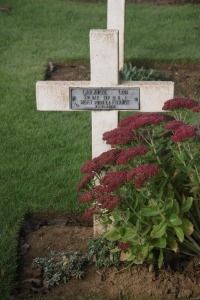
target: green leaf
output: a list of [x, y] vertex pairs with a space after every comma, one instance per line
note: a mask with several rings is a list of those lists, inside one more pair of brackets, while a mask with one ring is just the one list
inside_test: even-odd
[[162, 238], [159, 238], [153, 241], [152, 246], [154, 246], [156, 248], [165, 248], [167, 244], [166, 239], [164, 237], [160, 237]]
[[173, 200], [174, 204], [174, 213], [179, 214], [180, 209], [179, 208], [179, 204], [176, 199]]
[[176, 226], [178, 227], [174, 227], [174, 230], [177, 236], [181, 243], [182, 242], [184, 241], [184, 233], [182, 229], [183, 228]]
[[178, 253], [178, 245], [175, 239], [174, 239], [170, 236], [168, 236], [167, 239], [167, 244], [170, 248], [172, 250], [176, 253], [177, 251]]
[[136, 235], [136, 233], [134, 233], [134, 232], [131, 228], [127, 228], [126, 227], [125, 232], [122, 237], [123, 237], [123, 240], [128, 241], [132, 241]]
[[156, 207], [152, 207], [148, 206], [150, 207], [146, 207], [141, 210], [141, 215], [146, 216], [156, 216], [160, 214]]
[[141, 236], [143, 237], [147, 235], [151, 228], [151, 227], [150, 223], [149, 225], [145, 225], [145, 226], [141, 231]]
[[164, 219], [160, 224], [156, 225], [154, 225], [154, 227], [150, 234], [152, 238], [159, 238], [163, 236], [166, 232], [166, 229], [167, 225]]
[[191, 207], [193, 202], [193, 198], [191, 197], [190, 197], [186, 199], [181, 206], [181, 212], [184, 213], [189, 211]]
[[110, 253], [116, 253], [121, 251], [122, 250], [117, 247], [114, 248], [109, 250]]
[[121, 261], [133, 261], [135, 259], [135, 255], [130, 251], [125, 252], [127, 253], [122, 252], [120, 258]]
[[143, 260], [148, 256], [149, 252], [149, 245], [146, 245], [141, 248], [141, 252]]
[[116, 230], [112, 230], [107, 232], [106, 232], [104, 236], [104, 238], [105, 238], [111, 241], [116, 241], [120, 239], [121, 237], [121, 236]]
[[181, 221], [183, 222], [182, 227], [183, 230], [186, 235], [188, 236], [192, 234], [194, 230], [194, 226], [193, 225], [188, 219], [185, 218]]
[[172, 198], [170, 198], [166, 200], [166, 204], [165, 209], [168, 210], [172, 208], [174, 203]]
[[126, 210], [128, 211], [125, 211], [124, 216], [125, 214], [126, 221], [129, 221], [131, 214], [130, 210]]
[[158, 259], [158, 264], [159, 270], [162, 266], [163, 262], [163, 251], [161, 248], [160, 251]]
[[182, 222], [180, 218], [179, 219], [178, 215], [174, 214], [172, 214], [169, 219], [169, 221], [173, 226], [177, 226], [182, 224]]
[[122, 218], [116, 211], [112, 211], [112, 213], [110, 217], [110, 218], [113, 223], [113, 218], [115, 223], [116, 223], [121, 221], [122, 219]]

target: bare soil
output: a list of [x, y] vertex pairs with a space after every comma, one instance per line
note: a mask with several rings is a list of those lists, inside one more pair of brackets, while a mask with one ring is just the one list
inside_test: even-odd
[[[166, 74], [170, 76], [171, 80], [175, 82], [175, 97], [186, 97], [196, 99], [200, 98], [200, 63], [188, 63], [183, 64], [179, 63], [173, 64], [167, 64], [151, 63], [153, 64], [143, 65], [146, 69], [154, 69], [159, 70]], [[50, 80], [69, 80], [67, 81], [74, 80], [90, 80], [90, 67], [91, 66], [79, 63], [68, 63], [58, 64], [49, 62], [46, 72], [45, 79]]]
[[45, 257], [49, 255], [51, 251], [79, 251], [83, 253], [87, 253], [87, 247], [88, 241], [93, 237], [93, 228], [91, 223], [83, 220], [80, 215], [56, 215], [39, 213], [27, 216], [23, 225], [19, 239], [19, 270], [14, 293], [14, 300], [24, 299], [61, 300], [68, 299], [72, 300], [98, 297], [101, 299], [123, 299], [123, 296], [132, 296], [132, 299], [150, 299], [154, 300], [163, 299], [200, 299], [200, 269], [199, 258], [195, 257], [190, 260], [185, 259], [179, 260], [175, 257], [162, 269], [151, 274], [146, 266], [133, 266], [125, 268], [123, 264], [118, 268], [114, 267], [97, 269], [93, 264], [89, 265], [86, 269], [86, 277], [83, 279], [72, 279], [68, 282], [57, 286], [50, 289], [46, 288], [41, 269], [36, 269], [31, 266], [33, 259], [37, 257]]

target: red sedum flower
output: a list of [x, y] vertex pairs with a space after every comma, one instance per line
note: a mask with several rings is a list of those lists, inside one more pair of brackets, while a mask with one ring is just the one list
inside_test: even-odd
[[125, 118], [118, 123], [118, 127], [126, 127], [136, 120], [142, 117], [143, 116], [145, 115], [140, 113], [139, 113], [135, 113], [137, 114], [134, 114]]
[[118, 242], [118, 246], [125, 254], [130, 246], [130, 242]]
[[173, 121], [172, 121], [166, 124], [164, 127], [165, 130], [174, 130], [178, 128], [179, 126], [186, 125], [183, 121], [179, 121], [175, 120]]
[[175, 142], [182, 142], [190, 138], [198, 136], [197, 135], [197, 127], [188, 125], [184, 125], [186, 126], [181, 126], [176, 129], [173, 136], [171, 138], [172, 141]]
[[77, 187], [77, 191], [81, 191], [81, 188], [82, 190], [85, 186], [86, 188], [86, 186], [93, 177], [94, 179], [95, 174], [94, 172], [90, 172], [92, 173], [88, 173], [86, 176], [85, 175], [79, 183]]
[[101, 154], [98, 158], [99, 162], [99, 166], [101, 166], [101, 167], [108, 164], [115, 163], [116, 160], [121, 152], [121, 150], [117, 149], [113, 149], [109, 150]]
[[116, 149], [112, 149], [103, 153], [99, 156], [94, 158], [93, 159], [86, 162], [81, 168], [81, 172], [84, 173], [98, 172], [102, 167], [108, 164], [114, 163], [116, 160], [121, 151], [122, 150]]
[[133, 136], [131, 130], [124, 128], [119, 127], [104, 133], [103, 136], [103, 140], [106, 141], [106, 144], [113, 145], [119, 144], [120, 145], [124, 145], [128, 143], [130, 143], [133, 138]]
[[98, 171], [100, 167], [99, 166], [99, 162], [98, 158], [94, 158], [94, 159], [88, 161], [82, 165], [81, 170], [82, 173], [90, 173], [94, 171]]
[[129, 171], [114, 171], [116, 172], [111, 172], [106, 174], [100, 181], [100, 183], [108, 188], [110, 192], [115, 190], [118, 186], [120, 186], [126, 182], [127, 180], [127, 172]]
[[158, 166], [153, 164], [148, 163], [139, 166], [128, 172], [127, 176], [127, 180], [129, 181], [133, 178], [131, 177], [135, 177], [134, 181], [133, 182], [136, 189], [139, 188], [143, 187], [144, 183], [148, 180], [155, 176], [159, 173], [160, 169]]
[[165, 102], [163, 107], [162, 110], [170, 110], [172, 111], [178, 109], [189, 109], [193, 108], [198, 105], [198, 102], [192, 99], [180, 98], [174, 98], [176, 99], [172, 99], [168, 100]]
[[160, 115], [162, 114], [152, 113], [141, 115], [141, 117], [136, 119], [129, 124], [127, 128], [131, 130], [135, 130], [144, 126], [149, 125], [157, 125], [164, 121], [164, 116]]
[[87, 210], [86, 211], [83, 215], [83, 218], [87, 220], [88, 220], [92, 219], [93, 215], [98, 211], [96, 207], [94, 207], [96, 206], [92, 207]]
[[82, 194], [79, 200], [79, 203], [85, 203], [94, 201], [94, 190], [89, 190], [91, 191], [86, 191], [86, 192]]
[[200, 111], [200, 104], [196, 106], [191, 110], [194, 112], [195, 112], [199, 113]]
[[117, 157], [116, 163], [119, 164], [127, 165], [129, 160], [135, 157], [136, 156], [141, 155], [139, 156], [144, 155], [148, 152], [148, 148], [144, 146], [137, 146], [139, 147], [129, 148], [131, 149], [121, 151], [121, 153], [118, 158]]

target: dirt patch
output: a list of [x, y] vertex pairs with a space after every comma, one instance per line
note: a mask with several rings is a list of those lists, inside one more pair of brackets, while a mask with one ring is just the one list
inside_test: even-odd
[[48, 256], [51, 251], [79, 251], [86, 254], [88, 241], [93, 237], [93, 229], [90, 223], [84, 222], [80, 216], [37, 214], [28, 216], [26, 219], [20, 235], [19, 246], [19, 273], [14, 294], [14, 299], [45, 299], [49, 300], [60, 299], [76, 299], [92, 297], [99, 297], [102, 299], [121, 299], [125, 296], [129, 295], [136, 299], [200, 299], [200, 266], [199, 261], [196, 257], [191, 260], [182, 260], [177, 263], [177, 258], [171, 264], [171, 268], [169, 265], [154, 274], [148, 272], [147, 266], [132, 266], [125, 269], [123, 264], [118, 268], [115, 267], [96, 269], [93, 264], [89, 265], [86, 270], [86, 277], [80, 280], [76, 279], [72, 279], [68, 282], [52, 288], [51, 290], [44, 287], [44, 283], [42, 277], [42, 273], [40, 269], [34, 269], [31, 265], [34, 258]]
[[[200, 97], [200, 63], [196, 63], [180, 64], [180, 63], [169, 65], [171, 64], [161, 64], [155, 63], [157, 64], [148, 64], [148, 66], [143, 65], [147, 69], [154, 69], [159, 70], [171, 77], [171, 80], [175, 82], [175, 97], [185, 97], [197, 99]], [[58, 64], [50, 62], [47, 69], [45, 79], [50, 80], [64, 80], [68, 81], [72, 80], [90, 80], [90, 65], [78, 64], [73, 63], [71, 64]]]

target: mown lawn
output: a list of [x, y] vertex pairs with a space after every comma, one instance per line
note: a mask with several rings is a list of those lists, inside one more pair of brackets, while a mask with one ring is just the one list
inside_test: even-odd
[[[91, 157], [91, 125], [89, 112], [75, 112], [71, 113], [51, 112], [37, 112], [35, 98], [35, 81], [43, 79], [47, 63], [50, 59], [56, 62], [78, 61], [89, 62], [89, 29], [106, 28], [106, 5], [101, 3], [96, 4], [76, 3], [67, 1], [41, 0], [10, 0], [8, 5], [12, 7], [11, 13], [0, 12], [0, 134], [1, 138], [0, 149], [0, 291], [0, 299], [10, 299], [10, 293], [16, 271], [17, 261], [16, 249], [19, 230], [26, 212], [31, 211], [75, 211], [80, 210], [77, 203], [76, 185], [81, 176], [79, 170], [82, 163]], [[200, 9], [199, 5], [171, 6], [128, 5], [126, 21], [126, 47], [125, 60], [166, 62], [189, 61], [195, 61], [200, 62], [200, 54], [199, 50], [200, 40], [199, 28], [200, 24]], [[6, 4], [0, 0], [0, 7]]]

